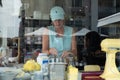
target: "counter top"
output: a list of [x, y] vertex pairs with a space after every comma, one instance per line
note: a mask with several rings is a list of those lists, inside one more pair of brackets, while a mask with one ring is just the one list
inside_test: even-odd
[[[99, 77], [100, 73], [101, 75], [103, 71], [97, 71], [91, 72], [93, 71], [89, 72], [85, 72], [81, 70], [80, 72], [79, 70], [78, 76], [78, 80], [85, 80], [83, 79], [88, 80], [105, 80], [103, 79], [102, 79]], [[23, 72], [21, 68], [11, 67], [0, 67], [0, 73], [6, 72], [10, 71], [8, 72], [13, 72], [17, 74], [22, 73]], [[24, 79], [27, 74], [27, 78], [32, 76], [30, 75], [32, 74], [26, 73], [24, 77]], [[28, 76], [28, 74], [29, 74], [29, 75]], [[23, 77], [22, 76], [22, 78], [23, 78]], [[1, 79], [0, 78], [0, 80], [1, 80]]]

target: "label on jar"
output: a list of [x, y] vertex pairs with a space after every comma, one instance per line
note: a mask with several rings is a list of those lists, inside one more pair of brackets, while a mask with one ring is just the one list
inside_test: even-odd
[[43, 70], [42, 68], [43, 71], [43, 75], [48, 75], [48, 60], [43, 60], [43, 65], [42, 63], [43, 67], [42, 66]]
[[38, 57], [37, 58], [38, 65], [39, 63], [41, 66], [41, 71], [43, 74], [46, 70], [43, 68], [47, 67], [48, 69], [48, 57], [46, 53], [40, 53]]

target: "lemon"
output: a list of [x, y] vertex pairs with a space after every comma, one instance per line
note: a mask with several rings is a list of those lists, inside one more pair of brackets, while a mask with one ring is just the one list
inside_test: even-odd
[[28, 60], [23, 66], [23, 70], [28, 71], [36, 71], [40, 70], [41, 66], [34, 60]]
[[37, 71], [41, 69], [41, 66], [37, 63], [35, 63], [36, 68], [35, 69], [36, 71], [37, 69]]

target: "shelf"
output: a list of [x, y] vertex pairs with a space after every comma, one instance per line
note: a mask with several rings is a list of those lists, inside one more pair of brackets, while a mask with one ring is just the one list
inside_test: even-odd
[[51, 23], [50, 20], [44, 20], [32, 19], [26, 19], [25, 22], [25, 26], [28, 27], [34, 27], [32, 26], [36, 27], [40, 26], [44, 26], [44, 27], [50, 24]]

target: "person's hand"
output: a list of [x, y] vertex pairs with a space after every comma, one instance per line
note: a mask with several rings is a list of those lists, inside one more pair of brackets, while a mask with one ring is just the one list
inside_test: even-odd
[[50, 48], [49, 51], [49, 53], [53, 55], [57, 55], [58, 53], [56, 49], [54, 48]]
[[62, 56], [64, 58], [68, 57], [70, 55], [74, 55], [69, 51], [63, 51]]

